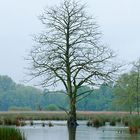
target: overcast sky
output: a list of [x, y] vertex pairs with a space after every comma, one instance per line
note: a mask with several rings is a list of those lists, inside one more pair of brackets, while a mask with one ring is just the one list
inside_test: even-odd
[[[27, 71], [23, 68], [27, 66], [27, 62], [24, 59], [27, 55], [33, 44], [31, 35], [34, 34], [40, 33], [42, 29], [42, 25], [37, 17], [43, 10], [47, 6], [55, 5], [62, 0], [0, 0], [0, 75], [7, 75], [11, 77], [15, 81], [20, 84], [25, 74], [23, 74]], [[120, 60], [133, 61], [140, 57], [140, 0], [83, 0], [79, 2], [87, 3], [87, 10], [90, 15], [93, 15], [98, 23], [103, 34], [103, 39], [104, 43], [111, 47], [115, 51], [116, 51]]]

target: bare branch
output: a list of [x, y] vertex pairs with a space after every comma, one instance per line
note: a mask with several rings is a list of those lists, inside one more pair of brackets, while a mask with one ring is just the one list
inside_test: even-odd
[[65, 87], [68, 96], [70, 101], [70, 113], [76, 110], [75, 103], [76, 105], [76, 98], [82, 99], [86, 97], [88, 92], [82, 93], [78, 95], [77, 91], [82, 85], [86, 85], [93, 86], [98, 85], [105, 81], [108, 81], [112, 79], [114, 74], [116, 73], [120, 66], [119, 66], [112, 61], [115, 56], [112, 50], [102, 44], [101, 37], [101, 32], [99, 31], [99, 27], [93, 17], [87, 15], [85, 11], [85, 5], [82, 5], [78, 2], [70, 0], [64, 0], [64, 2], [57, 6], [49, 8], [44, 10], [43, 14], [39, 18], [45, 27], [44, 32], [34, 37], [34, 39], [37, 44], [38, 45], [34, 46], [30, 53], [31, 67], [31, 75], [35, 77], [40, 77], [43, 79], [41, 83], [43, 87], [48, 86], [56, 85], [61, 82]]

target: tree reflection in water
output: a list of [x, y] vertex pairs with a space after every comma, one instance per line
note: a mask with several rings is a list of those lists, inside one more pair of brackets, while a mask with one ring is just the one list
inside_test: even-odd
[[76, 127], [68, 127], [69, 136], [69, 140], [76, 140]]

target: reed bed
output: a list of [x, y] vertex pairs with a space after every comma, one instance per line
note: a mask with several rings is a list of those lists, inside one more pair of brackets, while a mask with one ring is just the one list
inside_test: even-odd
[[127, 114], [97, 114], [91, 117], [90, 118], [87, 123], [87, 126], [100, 127], [104, 125], [105, 125], [106, 122], [109, 122], [110, 126], [114, 126], [118, 124], [124, 126], [124, 127], [127, 126], [130, 134], [136, 134], [140, 133], [140, 115], [135, 114], [131, 115]]
[[[62, 111], [8, 111], [6, 112], [0, 112], [0, 125], [12, 125], [21, 126], [25, 125], [24, 122], [26, 120], [60, 120], [67, 120], [67, 116], [66, 112]], [[109, 122], [113, 123], [116, 122], [120, 122], [120, 121], [126, 124], [128, 124], [129, 120], [130, 120], [130, 116], [128, 112], [102, 112], [84, 111], [77, 111], [77, 119], [80, 120], [95, 121], [97, 122], [98, 120], [104, 123], [105, 122]], [[131, 115], [133, 116], [137, 115], [135, 114]], [[19, 122], [21, 123], [22, 121], [22, 124], [19, 124]]]
[[[15, 118], [27, 120], [65, 120], [67, 119], [67, 115], [66, 112], [62, 111], [7, 111], [3, 112], [0, 112], [0, 120], [4, 119], [8, 118], [7, 119], [11, 118], [11, 119], [15, 120]], [[99, 111], [93, 112], [95, 111], [77, 111], [77, 116], [78, 120], [87, 120], [93, 118], [97, 116], [97, 117], [99, 116], [103, 116], [108, 118], [108, 116], [114, 116], [114, 117], [118, 116], [122, 117], [120, 116], [125, 116], [129, 114], [128, 112], [115, 112], [107, 111], [109, 112], [105, 111], [103, 112]]]

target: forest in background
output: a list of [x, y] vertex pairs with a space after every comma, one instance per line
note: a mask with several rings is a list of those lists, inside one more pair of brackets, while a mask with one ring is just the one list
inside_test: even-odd
[[[6, 76], [0, 76], [0, 111], [17, 110], [24, 110], [22, 111], [29, 110], [49, 110], [53, 111], [58, 110], [67, 110], [69, 107], [68, 98], [65, 94], [65, 91], [49, 91], [48, 89], [42, 90], [31, 86], [27, 86], [20, 84], [15, 83], [10, 77]], [[88, 96], [84, 98], [84, 96], [78, 100], [77, 105], [77, 110], [88, 111], [117, 111], [115, 110], [124, 111], [129, 111], [128, 102], [125, 106], [125, 102], [123, 105], [124, 100], [126, 100], [126, 96], [125, 99], [124, 99], [121, 104], [122, 97], [121, 99], [121, 95], [124, 95], [124, 91], [122, 91], [114, 86], [110, 83], [109, 85], [103, 84], [98, 88], [94, 89], [91, 93], [87, 93]], [[78, 90], [78, 94], [80, 94], [80, 92], [88, 91], [90, 87], [84, 86], [83, 86]], [[124, 76], [122, 74], [121, 80]], [[118, 90], [119, 91], [119, 95], [118, 92]]]
[[[69, 104], [68, 99], [64, 92], [65, 91], [54, 91], [44, 90], [38, 89], [34, 87], [17, 84], [9, 77], [7, 76], [0, 76], [0, 109], [1, 111], [14, 110], [60, 110], [67, 109]], [[95, 89], [92, 93], [85, 98], [79, 100], [77, 104], [77, 109], [80, 110], [106, 110], [112, 110], [112, 102], [114, 97], [113, 96], [112, 88], [105, 85], [102, 85], [99, 89]], [[81, 89], [77, 92], [83, 91], [88, 89], [90, 87], [81, 87]]]

